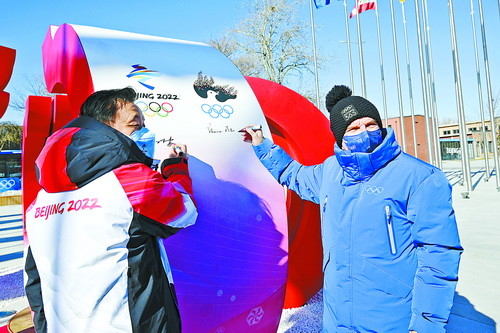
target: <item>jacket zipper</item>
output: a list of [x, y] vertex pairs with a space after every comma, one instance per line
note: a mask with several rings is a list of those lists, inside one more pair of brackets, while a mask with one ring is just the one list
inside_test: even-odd
[[359, 202], [359, 199], [361, 195], [359, 192], [361, 192], [364, 186], [365, 182], [363, 180], [358, 186], [358, 193], [356, 201], [353, 205], [353, 210], [349, 233], [349, 243], [350, 247], [349, 256], [349, 271], [350, 291], [349, 289], [350, 295], [350, 326], [351, 330], [355, 332], [354, 324], [353, 311], [354, 313], [353, 290], [352, 270], [353, 260], [353, 238], [354, 216], [354, 212], [356, 211], [356, 207]]
[[385, 207], [386, 225], [389, 237], [390, 248], [391, 254], [395, 255], [397, 253], [396, 248], [392, 219], [392, 216], [390, 206], [386, 205]]
[[[322, 226], [324, 225], [325, 221], [326, 206], [328, 201], [328, 195], [326, 195], [320, 210], [321, 217], [321, 221], [320, 221]], [[323, 255], [322, 270], [324, 274], [325, 268], [325, 264], [324, 259], [325, 261], [325, 255], [330, 255], [324, 252], [323, 251]], [[328, 248], [327, 251], [329, 251]]]
[[326, 195], [324, 201], [323, 200], [322, 214], [321, 212], [322, 216], [322, 220], [323, 219], [326, 212], [326, 205], [328, 201], [328, 195]]

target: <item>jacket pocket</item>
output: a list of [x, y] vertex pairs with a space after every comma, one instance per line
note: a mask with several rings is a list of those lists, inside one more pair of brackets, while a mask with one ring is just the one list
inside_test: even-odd
[[322, 271], [324, 272], [330, 260], [330, 252], [329, 250], [323, 253], [323, 258]]
[[394, 233], [393, 220], [391, 209], [389, 205], [385, 205], [385, 223], [387, 231], [388, 238], [389, 244], [389, 249], [391, 254], [394, 255], [398, 252], [397, 251]]
[[330, 250], [323, 252], [323, 272], [325, 271], [326, 267], [330, 261]]
[[388, 294], [402, 298], [406, 298], [412, 290], [412, 286], [408, 285], [393, 274], [373, 263], [369, 259], [364, 258], [361, 271], [362, 275], [366, 278], [372, 283], [375, 290], [378, 290]]

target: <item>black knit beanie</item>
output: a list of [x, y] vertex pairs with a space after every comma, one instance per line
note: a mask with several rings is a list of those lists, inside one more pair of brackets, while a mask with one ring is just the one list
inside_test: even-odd
[[326, 96], [326, 107], [330, 115], [330, 126], [339, 147], [342, 147], [342, 140], [348, 126], [355, 120], [365, 117], [373, 118], [382, 130], [382, 123], [380, 115], [376, 107], [371, 102], [364, 98], [359, 96], [352, 96], [352, 92], [349, 87], [342, 85], [335, 85]]

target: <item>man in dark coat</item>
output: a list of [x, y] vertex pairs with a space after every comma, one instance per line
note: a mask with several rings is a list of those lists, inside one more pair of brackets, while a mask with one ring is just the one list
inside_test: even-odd
[[[134, 102], [136, 94], [132, 88], [95, 92], [82, 105], [80, 116], [49, 137], [36, 162], [39, 183], [42, 189], [26, 213], [26, 227], [29, 245], [26, 255], [26, 292], [34, 317], [36, 332], [179, 332], [182, 327], [174, 289], [166, 274], [166, 257], [162, 240], [195, 222], [197, 212], [192, 199], [192, 186], [187, 164], [187, 151], [184, 145], [169, 146], [168, 158], [160, 165], [160, 173], [151, 169], [152, 159], [146, 156], [131, 138], [133, 133], [142, 129], [144, 118]], [[178, 154], [175, 147], [183, 152]]]

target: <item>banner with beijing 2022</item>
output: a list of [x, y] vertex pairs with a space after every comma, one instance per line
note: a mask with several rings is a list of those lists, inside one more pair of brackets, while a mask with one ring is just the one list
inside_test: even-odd
[[171, 142], [188, 144], [189, 164], [199, 216], [196, 225], [189, 227], [164, 241], [173, 276], [185, 332], [240, 332], [244, 331], [275, 332], [279, 322], [285, 290], [288, 245], [285, 204], [283, 190], [259, 162], [249, 144], [243, 142], [238, 130], [250, 124], [262, 124], [265, 137], [271, 137], [265, 118], [250, 87], [234, 65], [217, 50], [205, 44], [82, 26], [72, 25], [80, 40], [89, 66], [95, 91], [130, 86], [138, 92], [137, 105], [144, 114], [146, 126], [156, 134], [155, 159], [165, 159], [165, 146]]

